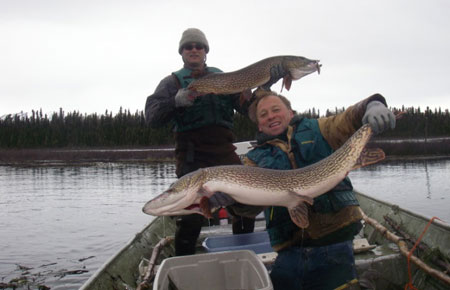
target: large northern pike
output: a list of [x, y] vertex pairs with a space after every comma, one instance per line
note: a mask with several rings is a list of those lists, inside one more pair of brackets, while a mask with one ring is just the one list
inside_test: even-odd
[[144, 205], [143, 210], [147, 214], [160, 216], [169, 215], [183, 215], [197, 213], [210, 217], [209, 203], [207, 199], [217, 192], [226, 193], [238, 202], [244, 204], [262, 206], [282, 206], [287, 207], [292, 220], [300, 227], [304, 228], [308, 226], [307, 209], [306, 204], [313, 204], [313, 199], [318, 196], [329, 191], [348, 175], [348, 171], [377, 162], [385, 158], [384, 152], [380, 149], [369, 149], [365, 147], [372, 134], [372, 130], [369, 124], [364, 125], [337, 150], [330, 156], [314, 164], [303, 168], [291, 170], [277, 170], [239, 165], [222, 166], [203, 168], [182, 177], [178, 180], [167, 190]]
[[239, 70], [227, 73], [215, 73], [207, 75], [192, 82], [187, 88], [192, 91], [194, 96], [209, 94], [229, 94], [242, 93], [247, 96], [252, 94], [250, 90], [262, 86], [267, 90], [271, 87], [263, 85], [275, 83], [280, 79], [275, 80], [271, 80], [271, 76], [270, 72], [273, 67], [277, 65], [281, 65], [286, 73], [283, 77], [283, 82], [282, 86], [289, 90], [291, 86], [292, 80], [297, 80], [316, 71], [320, 72], [320, 65], [318, 60], [312, 60], [299, 56], [277, 56], [264, 59]]

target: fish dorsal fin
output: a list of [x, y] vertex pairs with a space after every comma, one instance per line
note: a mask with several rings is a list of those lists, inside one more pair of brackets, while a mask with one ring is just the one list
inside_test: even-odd
[[357, 160], [352, 170], [372, 164], [376, 163], [384, 159], [385, 158], [385, 154], [383, 150], [379, 148], [364, 148], [361, 153], [360, 157]]
[[301, 202], [296, 206], [288, 209], [291, 219], [298, 227], [302, 228], [306, 228], [309, 226], [308, 207], [306, 203], [305, 202]]

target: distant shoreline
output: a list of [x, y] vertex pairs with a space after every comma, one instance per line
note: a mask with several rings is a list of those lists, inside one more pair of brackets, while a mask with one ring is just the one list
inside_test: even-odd
[[52, 165], [77, 165], [100, 162], [152, 162], [175, 161], [174, 148], [168, 147], [156, 147], [154, 148], [73, 148], [17, 149], [0, 149], [0, 165], [35, 165], [39, 166]]
[[[175, 158], [174, 147], [165, 146], [160, 147], [140, 148], [62, 148], [24, 149], [0, 149], [0, 165], [7, 166], [49, 166], [88, 165], [95, 165], [95, 163], [109, 162], [138, 163], [165, 162], [174, 162]], [[446, 154], [431, 155], [429, 154], [405, 155], [391, 155], [387, 154], [386, 160], [421, 160], [450, 158], [450, 155]]]

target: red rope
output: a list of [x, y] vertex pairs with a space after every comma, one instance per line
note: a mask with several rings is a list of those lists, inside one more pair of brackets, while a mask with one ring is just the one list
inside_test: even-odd
[[417, 288], [413, 286], [412, 281], [412, 277], [410, 263], [410, 258], [413, 253], [431, 224], [436, 219], [440, 220], [440, 219], [436, 217], [432, 217], [434, 218], [431, 218], [427, 225], [418, 239], [415, 244], [409, 252], [408, 254], [407, 261], [408, 271], [409, 281], [405, 286], [405, 290], [409, 289], [418, 290]]

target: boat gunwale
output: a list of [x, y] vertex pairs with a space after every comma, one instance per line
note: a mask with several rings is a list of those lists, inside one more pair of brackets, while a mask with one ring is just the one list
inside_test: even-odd
[[[413, 212], [396, 204], [391, 203], [374, 197], [360, 192], [360, 191], [354, 189], [354, 192], [366, 198], [382, 204], [387, 206], [391, 208], [398, 208], [403, 212], [410, 215], [423, 220], [425, 221], [429, 221], [433, 218], [428, 216], [421, 214]], [[432, 223], [432, 224], [441, 228], [447, 231], [450, 231], [450, 224], [446, 223], [446, 222], [439, 219], [434, 219]]]
[[143, 235], [149, 228], [154, 226], [157, 227], [157, 223], [164, 223], [165, 217], [155, 217], [153, 220], [137, 233], [133, 237], [129, 239], [127, 243], [121, 247], [119, 251], [105, 261], [95, 272], [90, 278], [83, 283], [79, 290], [90, 289], [96, 281], [104, 272], [106, 273], [110, 267], [114, 264], [114, 261], [120, 258], [124, 252], [128, 251], [133, 245], [141, 239]]

